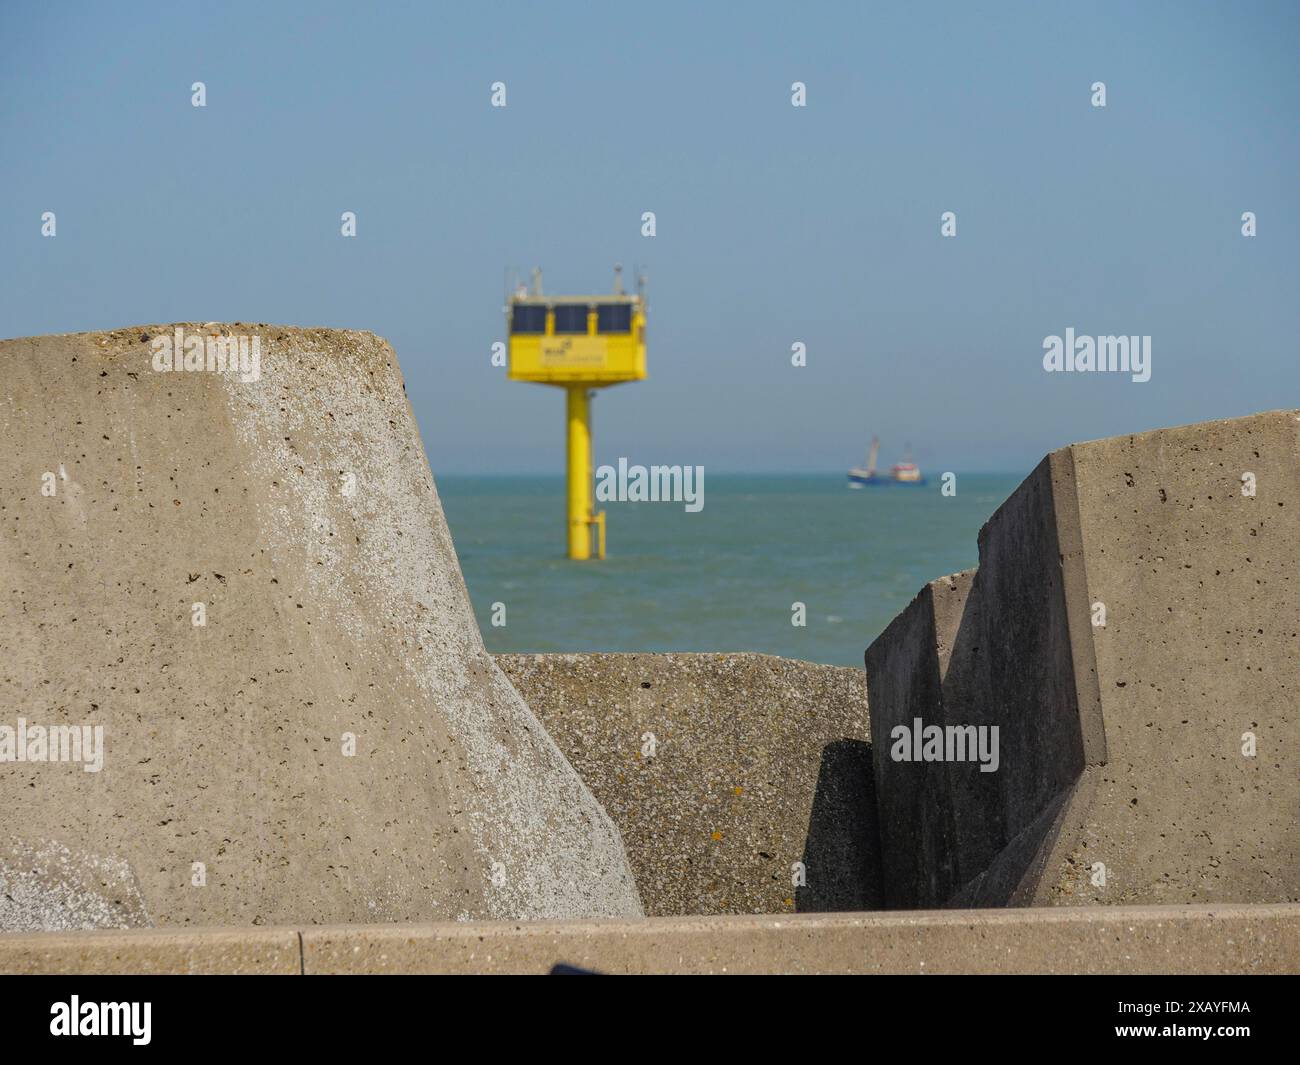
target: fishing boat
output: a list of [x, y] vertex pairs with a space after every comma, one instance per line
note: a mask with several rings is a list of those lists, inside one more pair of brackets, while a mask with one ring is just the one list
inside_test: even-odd
[[921, 486], [927, 483], [919, 468], [912, 460], [910, 447], [905, 447], [903, 460], [892, 466], [887, 474], [877, 472], [877, 461], [879, 446], [878, 438], [873, 436], [865, 467], [855, 467], [848, 471], [849, 488], [858, 489], [868, 485], [888, 485]]

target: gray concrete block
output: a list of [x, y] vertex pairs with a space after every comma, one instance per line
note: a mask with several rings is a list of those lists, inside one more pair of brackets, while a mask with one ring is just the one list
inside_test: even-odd
[[[993, 516], [979, 535], [980, 565], [955, 599], [944, 580], [931, 584], [867, 651], [886, 899], [893, 906], [1113, 903], [1276, 902], [1300, 899], [1300, 717], [1296, 704], [1297, 564], [1293, 547], [1300, 539], [1300, 425], [1295, 412], [1283, 411], [1071, 446], [1049, 456]], [[890, 757], [889, 732], [919, 716], [926, 722], [1000, 727], [1000, 769], [987, 775], [964, 762], [897, 763]], [[1256, 757], [1241, 754], [1248, 732], [1257, 738]], [[1244, 474], [1254, 475], [1255, 494], [1242, 494]]]
[[[497, 655], [499, 663], [620, 829], [648, 915], [857, 910], [879, 905], [879, 873], [865, 685], [860, 671], [752, 654]], [[794, 886], [792, 866], [804, 865], [806, 885]], [[649, 736], [654, 736], [654, 756], [643, 754]]]
[[10, 445], [0, 487], [0, 726], [103, 726], [102, 770], [50, 761], [10, 762], [0, 772], [0, 885], [20, 889], [0, 911], [1, 928], [631, 915], [641, 911], [617, 830], [483, 648], [394, 353], [373, 334], [246, 324], [185, 324], [187, 336], [258, 337], [262, 356], [256, 374], [158, 370], [156, 340], [175, 336], [173, 325], [0, 342], [6, 382], [0, 429]]
[[[1077, 819], [1053, 850], [1037, 900], [1058, 903], [1122, 903], [1300, 901], [1300, 508], [1300, 410], [1276, 412], [1074, 445], [1086, 592], [1075, 608], [1077, 617], [1095, 601], [1106, 606], [1106, 626], [1086, 626], [1094, 653], [1106, 739], [1105, 762], [1088, 761], [1089, 800], [1075, 803]], [[1083, 874], [1100, 861], [1108, 871], [1104, 889]], [[1254, 495], [1243, 493], [1245, 474], [1254, 474]], [[1255, 756], [1242, 755], [1247, 736], [1254, 736]]]

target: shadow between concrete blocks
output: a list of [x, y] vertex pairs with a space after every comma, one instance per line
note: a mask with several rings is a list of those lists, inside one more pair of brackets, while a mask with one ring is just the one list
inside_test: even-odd
[[844, 739], [827, 744], [822, 751], [802, 861], [806, 870], [807, 885], [795, 890], [795, 907], [798, 912], [829, 912], [874, 910], [882, 907], [881, 866], [871, 744], [862, 740]]

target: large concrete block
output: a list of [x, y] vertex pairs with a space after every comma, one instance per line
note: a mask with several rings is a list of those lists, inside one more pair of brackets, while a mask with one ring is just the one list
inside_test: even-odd
[[[1280, 411], [1074, 446], [1087, 596], [1071, 608], [1079, 614], [1093, 603], [1105, 604], [1106, 626], [1085, 626], [1094, 655], [1106, 740], [1106, 760], [1089, 759], [1075, 820], [1053, 850], [1037, 900], [1057, 903], [1300, 901], [1300, 411]], [[1077, 873], [1104, 862], [1108, 876], [1103, 889]]]
[[[867, 651], [886, 900], [892, 906], [1292, 901], [1300, 897], [1300, 715], [1296, 703], [1300, 510], [1300, 419], [1286, 411], [1075, 445], [1049, 455], [980, 531], [978, 571], [931, 584]], [[984, 774], [972, 761], [899, 762], [891, 754], [891, 733], [919, 718], [927, 725], [999, 727], [998, 771]]]
[[975, 571], [968, 571], [929, 583], [872, 646], [865, 659], [874, 697], [886, 711], [886, 719], [874, 721], [873, 758], [881, 849], [883, 902], [885, 906], [940, 905], [962, 884], [955, 820], [958, 814], [952, 771], [928, 762], [896, 761], [889, 756], [894, 744], [891, 731], [899, 725], [911, 727], [918, 714], [929, 724], [943, 724], [952, 715], [943, 697], [953, 652]]
[[[753, 654], [580, 654], [572, 655], [498, 655], [500, 664], [621, 830], [648, 915], [793, 912], [868, 909], [879, 905], [879, 870], [865, 689], [860, 671]], [[807, 882], [796, 887], [794, 865], [802, 862]]]
[[0, 929], [636, 915], [640, 905], [616, 829], [483, 648], [393, 351], [371, 333], [210, 324], [179, 327], [192, 337], [257, 337], [261, 364], [244, 374], [156, 369], [173, 325], [0, 342], [5, 381], [0, 423], [7, 446], [0, 477], [0, 758], [7, 729], [67, 726], [103, 729], [103, 768], [45, 758], [0, 764]]

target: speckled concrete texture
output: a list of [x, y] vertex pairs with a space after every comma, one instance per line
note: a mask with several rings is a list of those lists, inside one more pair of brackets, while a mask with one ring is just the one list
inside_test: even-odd
[[[1039, 897], [1056, 903], [1300, 902], [1300, 411], [1289, 410], [1093, 442], [1073, 447], [1088, 602], [1106, 606], [1106, 626], [1079, 626], [1091, 641], [1105, 732], [1105, 761], [1088, 765], [1090, 800], [1051, 855]], [[1098, 862], [1106, 864], [1106, 885], [1097, 887], [1085, 872]], [[1244, 493], [1246, 474], [1253, 475], [1254, 495]]]
[[609, 974], [817, 974], [1279, 974], [1300, 972], [1300, 906], [1263, 905], [1243, 907], [1098, 907], [820, 915], [816, 914], [557, 921], [328, 926], [298, 928], [104, 932], [0, 936], [0, 973], [265, 972], [319, 974], [542, 974], [559, 962]]
[[[32, 842], [10, 835], [0, 851], [0, 930], [38, 932], [49, 929], [138, 927], [150, 924], [147, 908], [129, 864], [125, 860], [76, 851], [49, 841]], [[0, 773], [12, 771], [12, 763], [0, 764]]]
[[[1300, 560], [1300, 411], [1280, 411], [1074, 445], [1050, 455], [981, 530], [979, 569], [929, 586], [868, 650], [866, 660], [873, 721], [886, 899], [893, 906], [1040, 904], [1050, 905], [1287, 902], [1300, 900]], [[966, 764], [893, 762], [886, 747], [891, 729], [918, 716], [928, 722], [1001, 726], [1000, 771], [982, 776]]]
[[0, 928], [524, 918], [640, 914], [639, 901], [617, 831], [483, 648], [393, 350], [373, 334], [247, 324], [179, 326], [191, 337], [258, 337], [260, 375], [155, 369], [157, 339], [176, 335], [174, 325], [5, 341], [0, 431], [8, 444], [0, 476], [0, 726], [103, 726], [104, 765], [98, 773], [68, 762], [26, 761], [0, 764]]
[[754, 654], [552, 654], [497, 656], [497, 660], [620, 829], [648, 915], [794, 912], [871, 909], [879, 904], [879, 872], [864, 679], [861, 671]]

